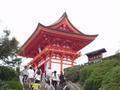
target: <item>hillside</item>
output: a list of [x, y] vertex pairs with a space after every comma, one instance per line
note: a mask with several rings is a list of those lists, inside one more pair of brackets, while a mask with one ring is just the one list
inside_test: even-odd
[[71, 80], [70, 81], [79, 83], [84, 89], [85, 90], [120, 90], [120, 54], [116, 54], [116, 55], [105, 58], [100, 62], [99, 62], [92, 64], [85, 65], [81, 66], [76, 66], [72, 68], [69, 68], [65, 69], [65, 76], [67, 80]]

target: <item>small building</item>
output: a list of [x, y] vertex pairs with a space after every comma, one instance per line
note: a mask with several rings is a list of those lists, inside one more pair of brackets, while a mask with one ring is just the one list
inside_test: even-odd
[[32, 58], [34, 59], [27, 65], [32, 65], [34, 68], [41, 67], [42, 71], [43, 72], [45, 73], [48, 69], [49, 67], [52, 71], [56, 70], [59, 73], [63, 71], [63, 69], [67, 67], [71, 67], [74, 66], [74, 65], [76, 58], [80, 57], [81, 54], [79, 53], [82, 48], [83, 48], [94, 40], [97, 36], [98, 35], [88, 35], [84, 34], [74, 27], [69, 20], [66, 13], [64, 13], [60, 19], [56, 22], [51, 25], [47, 26], [43, 25], [39, 23], [35, 31], [30, 37], [24, 44], [21, 48], [21, 52], [19, 54], [20, 56]]
[[90, 63], [94, 62], [92, 63], [100, 61], [103, 57], [103, 53], [107, 52], [106, 51], [106, 50], [107, 49], [103, 48], [101, 49], [87, 53], [86, 54], [88, 58], [88, 62]]

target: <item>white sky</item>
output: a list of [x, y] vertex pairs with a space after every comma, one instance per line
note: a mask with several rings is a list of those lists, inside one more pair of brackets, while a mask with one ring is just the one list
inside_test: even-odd
[[[65, 11], [67, 12], [68, 17], [72, 24], [82, 32], [86, 34], [99, 34], [99, 36], [93, 42], [83, 49], [82, 50], [82, 54], [84, 54], [88, 52], [103, 48], [106, 48], [107, 52], [108, 53], [105, 54], [110, 55], [116, 52], [120, 47], [120, 40], [119, 36], [120, 26], [120, 0], [0, 0], [0, 28], [6, 28], [10, 30], [12, 35], [15, 36], [20, 43], [20, 45], [24, 45], [23, 44], [30, 36], [34, 31], [36, 29], [37, 25], [39, 22], [43, 24], [44, 25], [49, 25], [53, 23], [58, 20]], [[84, 62], [84, 60], [80, 60], [83, 62]]]

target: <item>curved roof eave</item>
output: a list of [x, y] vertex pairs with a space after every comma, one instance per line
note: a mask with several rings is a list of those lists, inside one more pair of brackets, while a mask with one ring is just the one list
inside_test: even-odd
[[72, 26], [72, 28], [75, 32], [73, 33], [77, 33], [83, 35], [90, 36], [88, 35], [83, 33], [78, 30], [70, 21], [66, 12], [64, 12], [62, 16], [54, 23], [50, 25], [44, 27], [51, 28], [58, 25], [59, 24], [65, 21], [65, 19], [71, 28]]
[[42, 27], [44, 28], [44, 31], [55, 33], [64, 34], [65, 35], [75, 37], [73, 36], [77, 37], [75, 36], [82, 37], [86, 37], [88, 39], [92, 38], [96, 38], [98, 35], [83, 35], [74, 33], [70, 33], [61, 31], [53, 30], [55, 29], [50, 29], [46, 27]]
[[44, 26], [43, 24], [39, 23], [38, 24], [36, 29], [35, 30], [25, 43], [22, 45], [21, 50], [21, 51], [25, 51], [24, 50], [27, 46], [34, 38], [38, 33], [39, 32], [42, 30], [39, 28], [46, 28], [46, 29], [55, 31], [59, 32], [63, 32], [64, 31], [59, 31], [55, 29], [51, 29], [50, 27], [51, 27], [58, 24], [62, 22], [66, 19], [68, 23], [69, 24], [71, 24], [69, 25], [75, 29], [73, 30], [75, 30], [80, 33], [65, 32], [63, 33], [67, 33], [71, 34], [75, 35], [73, 34], [78, 35], [90, 37], [93, 37], [94, 38], [98, 36], [99, 35], [88, 35], [81, 32], [72, 25], [67, 16], [66, 11], [59, 20], [55, 23], [49, 26]]
[[59, 30], [49, 28], [49, 26], [46, 26], [40, 23], [39, 22], [39, 26], [48, 30], [52, 30], [57, 32], [61, 32], [66, 33], [78, 35], [89, 37], [97, 37], [98, 35], [99, 34], [91, 35], [90, 35], [82, 33], [83, 34], [77, 33], [67, 32], [61, 31], [57, 31]]
[[38, 23], [37, 27], [35, 30], [27, 40], [22, 46], [20, 49], [20, 50], [24, 50], [24, 49], [27, 43], [28, 44], [30, 42], [33, 37], [35, 37], [35, 36], [37, 33], [38, 32], [41, 30], [37, 28], [43, 27], [45, 27], [45, 26], [39, 23]]
[[51, 27], [57, 25], [63, 21], [67, 16], [67, 13], [65, 11], [62, 16], [54, 23], [50, 25], [46, 26], [47, 27]]
[[[40, 23], [39, 23], [36, 29], [29, 38], [23, 45], [21, 48], [21, 50], [25, 50], [23, 49], [32, 41], [32, 37], [33, 39], [38, 33], [41, 29], [38, 28], [44, 28], [48, 30], [51, 30], [53, 33], [53, 31], [63, 33], [74, 35], [79, 35], [81, 34], [72, 33], [68, 32], [70, 33], [66, 32], [58, 31], [53, 29], [49, 29], [49, 28], [45, 26]], [[93, 37], [94, 38], [98, 36], [99, 35], [88, 35], [84, 34], [81, 36]]]

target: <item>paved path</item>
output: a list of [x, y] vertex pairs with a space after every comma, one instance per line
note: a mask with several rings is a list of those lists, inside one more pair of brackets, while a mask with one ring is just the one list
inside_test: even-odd
[[[22, 85], [23, 85], [22, 78], [23, 78], [20, 74], [19, 78]], [[23, 90], [28, 90], [30, 89], [28, 88], [25, 89], [23, 86]], [[28, 87], [28, 86], [27, 85], [27, 87]]]
[[[75, 84], [69, 81], [68, 83], [67, 81], [67, 85], [62, 89], [65, 90], [67, 90], [65, 89], [70, 90], [80, 90], [80, 87], [79, 87]], [[67, 89], [67, 88], [68, 88], [69, 89]]]
[[19, 77], [19, 78], [22, 85], [23, 85], [22, 78], [21, 74]]

